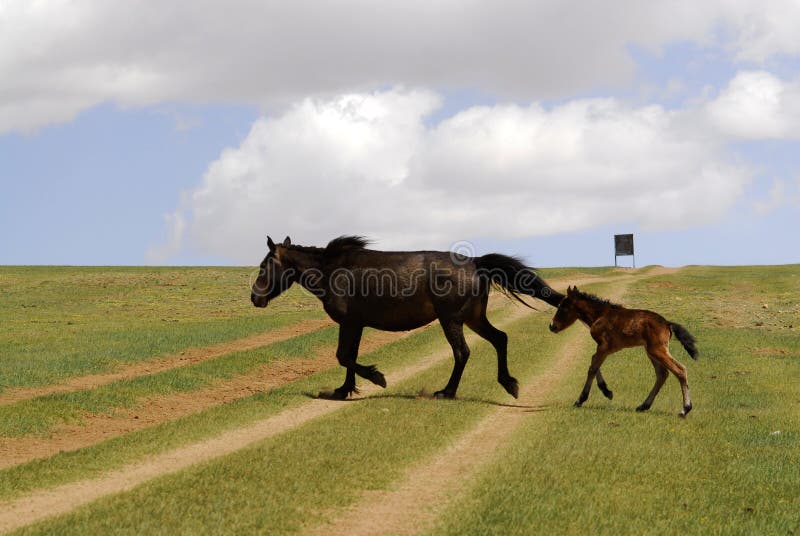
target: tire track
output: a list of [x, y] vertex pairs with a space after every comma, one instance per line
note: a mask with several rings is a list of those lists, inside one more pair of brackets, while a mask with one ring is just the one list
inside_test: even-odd
[[6, 405], [29, 399], [55, 394], [59, 394], [92, 389], [117, 381], [130, 379], [202, 362], [234, 352], [251, 350], [335, 325], [332, 320], [326, 318], [306, 320], [300, 323], [282, 327], [235, 340], [199, 348], [190, 348], [177, 354], [150, 358], [145, 361], [125, 366], [114, 372], [80, 376], [67, 379], [61, 382], [47, 386], [26, 388], [11, 388], [0, 393], [0, 405]]
[[[205, 388], [162, 396], [149, 396], [134, 407], [112, 415], [96, 414], [86, 415], [81, 423], [59, 426], [46, 437], [27, 436], [18, 438], [0, 438], [0, 469], [65, 452], [79, 449], [121, 435], [154, 426], [262, 392], [270, 390], [310, 375], [339, 366], [334, 358], [335, 346], [320, 347], [311, 357], [276, 361], [261, 366], [254, 370], [227, 380], [220, 380]], [[399, 333], [372, 332], [363, 338], [362, 347], [365, 354], [375, 351], [385, 345], [411, 335], [415, 331]]]

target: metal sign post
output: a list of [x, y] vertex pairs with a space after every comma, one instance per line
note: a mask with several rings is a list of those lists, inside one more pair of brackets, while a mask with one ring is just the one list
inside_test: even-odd
[[621, 235], [614, 235], [615, 249], [615, 267], [617, 267], [617, 256], [633, 256], [633, 268], [635, 268], [634, 242], [633, 238], [633, 234], [623, 234]]

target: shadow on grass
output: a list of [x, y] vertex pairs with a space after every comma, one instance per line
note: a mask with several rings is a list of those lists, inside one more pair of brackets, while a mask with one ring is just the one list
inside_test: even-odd
[[[443, 402], [457, 402], [522, 409], [528, 412], [533, 412], [542, 411], [550, 407], [541, 405], [535, 406], [500, 402], [474, 397], [458, 397], [454, 399], [441, 399], [435, 398], [432, 394], [425, 391], [422, 391], [416, 394], [403, 393], [389, 394], [384, 393], [366, 396], [361, 396], [354, 398], [351, 397], [340, 401], [346, 403], [352, 403], [370, 400], [391, 399], [414, 400], [440, 400]], [[306, 391], [301, 394], [307, 398], [323, 400], [331, 400], [320, 393], [313, 393]]]

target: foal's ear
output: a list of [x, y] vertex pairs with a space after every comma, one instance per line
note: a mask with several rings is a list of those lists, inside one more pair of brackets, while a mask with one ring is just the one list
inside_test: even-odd
[[283, 242], [282, 246], [287, 247], [291, 245], [291, 240], [289, 236], [287, 236]]
[[275, 244], [271, 238], [271, 237], [268, 236], [268, 247], [270, 252], [274, 252], [276, 247]]

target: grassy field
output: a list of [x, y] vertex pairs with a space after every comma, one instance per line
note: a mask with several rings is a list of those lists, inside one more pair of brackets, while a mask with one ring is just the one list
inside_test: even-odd
[[[585, 289], [604, 295], [619, 294], [626, 305], [650, 308], [689, 328], [698, 339], [700, 359], [693, 362], [675, 342], [672, 355], [687, 365], [695, 410], [681, 420], [679, 383], [670, 378], [649, 413], [635, 413], [655, 378], [643, 351], [631, 349], [609, 357], [603, 372], [615, 395], [610, 402], [595, 389], [582, 409], [573, 408], [593, 349], [586, 327], [577, 325], [556, 336], [546, 330], [553, 309], [526, 315], [507, 302], [489, 317], [510, 334], [509, 365], [524, 387], [520, 401], [513, 401], [497, 383], [494, 351], [485, 341], [476, 342], [456, 401], [437, 401], [418, 394], [444, 385], [453, 359], [439, 359], [446, 345], [438, 327], [381, 345], [361, 360], [384, 369], [390, 384], [385, 391], [370, 392], [318, 418], [298, 422], [282, 433], [178, 472], [167, 472], [126, 492], [105, 496], [73, 511], [21, 528], [24, 534], [105, 533], [292, 533], [320, 531], [376, 498], [402, 490], [409, 471], [448, 464], [448, 452], [486, 419], [519, 414], [513, 429], [502, 430], [462, 476], [436, 481], [444, 500], [404, 514], [405, 531], [415, 533], [571, 534], [589, 531], [606, 534], [676, 533], [787, 534], [800, 532], [800, 266], [727, 268], [689, 267], [675, 273], [602, 269], [544, 270], [545, 277], [597, 281]], [[280, 299], [263, 312], [247, 304], [247, 271], [230, 269], [4, 268], [0, 270], [0, 344], [14, 342], [0, 358], [0, 376], [8, 387], [44, 386], [71, 378], [320, 317], [322, 309], [300, 291]], [[343, 372], [333, 367], [230, 402], [214, 403], [185, 415], [0, 470], [0, 512], [36, 492], [118, 471], [161, 453], [318, 403], [309, 394], [340, 384]], [[71, 393], [35, 397], [0, 407], [0, 440], [14, 445], [58, 439], [66, 422], [78, 434], [85, 414], [117, 414], [159, 397], [167, 398], [254, 373], [255, 368], [293, 360], [333, 344], [336, 333], [328, 327], [252, 350], [227, 354], [204, 362]], [[531, 403], [524, 388], [544, 378], [550, 386], [542, 402]], [[55, 350], [60, 329], [73, 334], [67, 347]], [[420, 371], [394, 384], [391, 375], [416, 366]], [[14, 368], [29, 356], [32, 361], [24, 372]]]
[[43, 267], [0, 267], [0, 385], [0, 389], [46, 385], [68, 377], [104, 372], [119, 366], [183, 350], [195, 346], [204, 346], [233, 339], [264, 330], [324, 316], [315, 299], [295, 288], [274, 305], [281, 314], [261, 315], [249, 302], [251, 269], [213, 268]]

